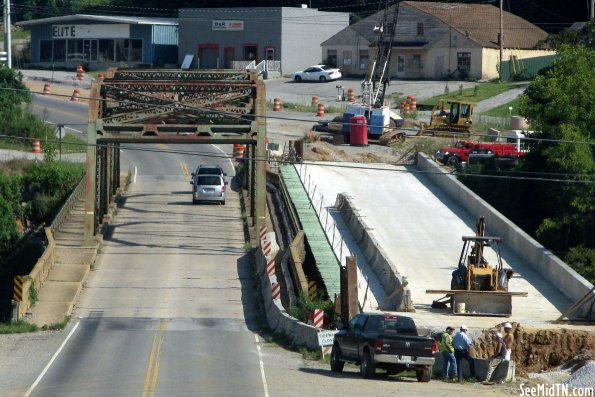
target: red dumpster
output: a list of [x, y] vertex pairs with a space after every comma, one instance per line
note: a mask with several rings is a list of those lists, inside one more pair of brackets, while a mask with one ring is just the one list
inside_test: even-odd
[[368, 146], [368, 134], [367, 121], [365, 116], [361, 115], [357, 115], [350, 118], [350, 145], [355, 146]]

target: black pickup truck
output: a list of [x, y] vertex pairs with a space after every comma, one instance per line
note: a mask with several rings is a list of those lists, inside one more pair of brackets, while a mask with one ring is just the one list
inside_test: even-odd
[[389, 375], [399, 373], [410, 368], [416, 370], [417, 380], [423, 382], [430, 382], [437, 346], [433, 338], [419, 336], [414, 321], [408, 317], [394, 314], [374, 313], [362, 313], [353, 317], [347, 326], [335, 335], [331, 357], [331, 371], [342, 372], [345, 362], [352, 362], [360, 365], [361, 375], [365, 378], [370, 378], [374, 376], [376, 368], [385, 368]]

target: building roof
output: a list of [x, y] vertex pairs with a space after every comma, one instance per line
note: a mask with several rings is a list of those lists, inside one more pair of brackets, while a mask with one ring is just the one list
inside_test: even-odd
[[25, 21], [15, 23], [19, 26], [30, 26], [46, 24], [66, 23], [83, 20], [89, 20], [108, 23], [117, 23], [139, 25], [164, 25], [177, 26], [179, 21], [175, 18], [153, 18], [143, 17], [121, 16], [106, 16], [83, 14], [76, 14], [64, 16], [54, 17]]
[[[449, 3], [414, 1], [402, 1], [399, 7], [410, 7], [429, 15], [462, 34], [483, 47], [492, 48], [498, 48], [499, 18], [500, 13], [499, 8], [489, 4]], [[540, 40], [547, 38], [547, 33], [528, 21], [511, 13], [503, 11], [504, 48], [532, 49]], [[354, 36], [372, 42], [376, 40], [373, 30], [373, 26], [381, 24], [384, 11], [380, 11], [352, 25], [325, 41], [321, 45], [346, 45], [354, 43]], [[392, 5], [390, 13], [395, 9]], [[341, 35], [346, 35], [345, 39]]]

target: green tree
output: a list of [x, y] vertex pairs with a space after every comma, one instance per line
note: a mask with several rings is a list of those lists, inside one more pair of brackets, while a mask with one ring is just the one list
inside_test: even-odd
[[568, 142], [540, 141], [528, 155], [521, 167], [522, 171], [546, 173], [567, 174], [587, 182], [583, 184], [569, 183], [570, 184], [535, 183], [524, 193], [534, 201], [539, 201], [531, 208], [536, 219], [540, 219], [536, 234], [540, 241], [550, 248], [558, 252], [565, 253], [572, 247], [583, 244], [588, 248], [595, 247], [595, 160], [594, 130], [595, 120], [595, 73], [595, 51], [582, 46], [562, 46], [561, 57], [534, 79], [521, 98], [520, 111], [529, 121], [533, 129], [538, 131], [537, 138]]
[[2, 263], [14, 248], [20, 236], [16, 226], [15, 218], [13, 214], [14, 210], [8, 201], [4, 197], [0, 196], [0, 266]]

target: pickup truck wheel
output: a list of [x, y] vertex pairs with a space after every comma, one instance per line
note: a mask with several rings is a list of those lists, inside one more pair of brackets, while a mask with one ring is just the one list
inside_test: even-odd
[[360, 372], [363, 378], [369, 379], [370, 378], [374, 377], [375, 373], [375, 365], [369, 351], [366, 351], [362, 357], [362, 361], [360, 365]]
[[453, 167], [459, 164], [459, 158], [456, 156], [450, 156], [447, 161], [447, 163], [448, 165]]
[[334, 345], [332, 349], [331, 356], [330, 364], [331, 366], [331, 371], [336, 372], [342, 372], [344, 368], [344, 362], [340, 360], [341, 352], [340, 353], [340, 348], [338, 345]]
[[419, 382], [429, 382], [431, 378], [431, 367], [425, 367], [425, 368], [417, 370], [416, 373], [416, 377]]

